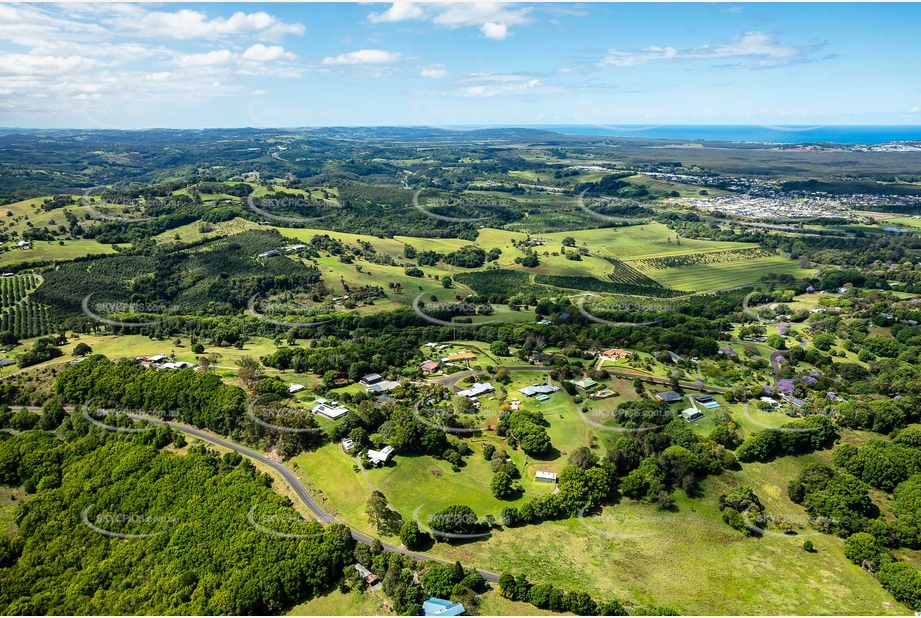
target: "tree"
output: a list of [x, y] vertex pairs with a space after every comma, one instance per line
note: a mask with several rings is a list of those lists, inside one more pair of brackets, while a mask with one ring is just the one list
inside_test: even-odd
[[448, 598], [451, 594], [454, 585], [459, 582], [452, 565], [446, 565], [433, 563], [419, 579], [426, 593], [432, 596], [440, 598]]
[[862, 532], [858, 532], [848, 537], [845, 541], [844, 549], [845, 557], [855, 564], [872, 572], [877, 571], [881, 565], [892, 560], [891, 555], [884, 549], [873, 535]]
[[414, 550], [419, 548], [424, 545], [429, 538], [428, 534], [421, 530], [418, 525], [414, 520], [409, 520], [402, 525], [400, 532], [400, 538], [402, 543], [407, 549]]
[[92, 349], [89, 345], [84, 342], [79, 342], [74, 348], [72, 352], [72, 357], [83, 357], [88, 355], [92, 353]]
[[921, 609], [921, 573], [910, 565], [903, 562], [891, 562], [881, 567], [878, 573], [878, 578], [883, 588], [890, 592], [896, 600], [906, 604], [911, 609], [916, 610]]
[[195, 343], [192, 347], [191, 349], [193, 353], [198, 354], [203, 354], [205, 350], [205, 348], [203, 344], [199, 343]]
[[501, 470], [496, 472], [490, 484], [491, 491], [494, 497], [501, 499], [506, 499], [512, 496], [515, 491], [514, 483], [511, 477], [505, 472]]
[[238, 377], [248, 388], [252, 388], [263, 376], [263, 371], [261, 363], [257, 360], [249, 356], [242, 356], [234, 362], [238, 368]]
[[441, 281], [443, 288], [451, 288], [453, 284], [453, 279], [449, 276], [444, 276]]
[[387, 534], [392, 533], [394, 525], [396, 521], [385, 497], [380, 491], [374, 490], [368, 500], [366, 507], [366, 513], [368, 517], [368, 521], [376, 527], [379, 532]]
[[568, 461], [568, 465], [575, 466], [583, 470], [587, 470], [597, 465], [599, 460], [598, 456], [593, 453], [587, 446], [582, 446], [575, 449], [570, 455]]
[[494, 355], [501, 356], [509, 356], [509, 347], [507, 343], [501, 340], [497, 340], [492, 342], [490, 346], [490, 350]]
[[803, 544], [803, 550], [809, 553], [813, 553], [817, 550], [815, 550], [813, 542], [810, 540], [806, 540]]
[[41, 429], [49, 431], [55, 429], [61, 424], [65, 417], [66, 413], [62, 405], [57, 400], [50, 400], [43, 405], [39, 426]]

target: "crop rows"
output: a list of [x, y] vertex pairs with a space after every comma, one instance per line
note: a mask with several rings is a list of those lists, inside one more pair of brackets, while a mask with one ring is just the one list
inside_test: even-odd
[[657, 270], [670, 269], [709, 264], [727, 264], [768, 257], [776, 256], [776, 254], [760, 248], [745, 248], [720, 251], [666, 256], [631, 260], [630, 265], [640, 272], [646, 273]]
[[588, 276], [544, 275], [535, 275], [535, 283], [556, 287], [609, 294], [648, 296], [660, 298], [669, 298], [688, 294], [688, 292], [665, 288], [657, 284], [653, 286], [646, 286], [629, 283], [617, 283]]
[[10, 307], [23, 300], [30, 292], [36, 288], [39, 282], [39, 278], [31, 274], [19, 276], [0, 278], [0, 309], [5, 309]]
[[603, 258], [614, 266], [614, 271], [605, 275], [612, 283], [637, 286], [645, 288], [651, 288], [662, 287], [659, 283], [644, 274], [626, 263], [615, 258], [608, 257]]
[[27, 299], [0, 312], [0, 331], [9, 331], [18, 339], [30, 338], [52, 333], [55, 329], [49, 315], [47, 306], [36, 303]]
[[503, 269], [459, 273], [454, 276], [454, 280], [473, 289], [479, 297], [486, 299], [492, 302], [503, 302], [513, 296], [520, 294], [527, 296], [533, 295], [538, 298], [551, 296], [552, 292], [545, 287], [534, 285], [531, 281], [531, 275], [525, 272]]

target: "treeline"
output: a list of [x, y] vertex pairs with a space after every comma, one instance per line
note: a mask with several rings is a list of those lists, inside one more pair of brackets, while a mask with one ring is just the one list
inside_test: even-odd
[[223, 435], [235, 435], [241, 431], [246, 420], [246, 395], [242, 388], [225, 384], [217, 374], [184, 369], [164, 371], [148, 370], [137, 361], [125, 359], [114, 363], [104, 356], [97, 354], [88, 357], [80, 363], [69, 365], [58, 374], [55, 387], [57, 394], [67, 402], [80, 406], [92, 401], [95, 406], [132, 410], [169, 413], [174, 420], [209, 429]]
[[[200, 445], [192, 445], [182, 457], [87, 424], [86, 431], [68, 427], [69, 438], [64, 442], [47, 433], [32, 430], [0, 442], [0, 483], [14, 485], [39, 477], [30, 487], [34, 494], [16, 508], [17, 536], [0, 538], [0, 607], [5, 614], [20, 615], [151, 615], [280, 614], [299, 602], [328, 591], [340, 581], [346, 566], [352, 564], [354, 542], [347, 527], [335, 525], [326, 528], [303, 520], [288, 500], [270, 491], [271, 478], [233, 452], [223, 456]], [[279, 536], [254, 528], [251, 519]], [[87, 423], [76, 412], [71, 418]], [[125, 539], [112, 534], [138, 535]]]
[[569, 591], [557, 588], [550, 584], [532, 584], [523, 573], [517, 577], [506, 571], [499, 576], [499, 594], [507, 599], [529, 603], [540, 609], [556, 613], [571, 612], [580, 616], [625, 616], [629, 615], [640, 616], [675, 616], [680, 615], [674, 610], [663, 607], [639, 607], [627, 608], [617, 600], [598, 603], [588, 593]]

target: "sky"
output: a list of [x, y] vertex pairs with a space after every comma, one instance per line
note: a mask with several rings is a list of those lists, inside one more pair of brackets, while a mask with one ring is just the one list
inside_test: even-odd
[[921, 124], [921, 37], [917, 36], [921, 4], [813, 4], [379, 3], [100, 3], [96, 4], [0, 4], [0, 127], [137, 129], [231, 127], [537, 125], [649, 126], [667, 124], [808, 125]]

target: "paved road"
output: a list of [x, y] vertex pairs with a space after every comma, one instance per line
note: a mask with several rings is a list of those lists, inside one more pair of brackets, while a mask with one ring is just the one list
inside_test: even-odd
[[[130, 414], [131, 419], [146, 420], [158, 425], [165, 424], [179, 431], [234, 451], [273, 469], [289, 484], [298, 497], [322, 524], [341, 523], [328, 513], [315, 501], [295, 474], [282, 464], [267, 457], [257, 452], [203, 430], [175, 423], [169, 423], [162, 420], [135, 414]], [[431, 560], [450, 565], [448, 561], [388, 544], [382, 544], [386, 550], [411, 556], [418, 560]], [[370, 544], [372, 537], [351, 529], [352, 538], [361, 543]], [[477, 569], [487, 582], [497, 583], [499, 578], [497, 574]]]

